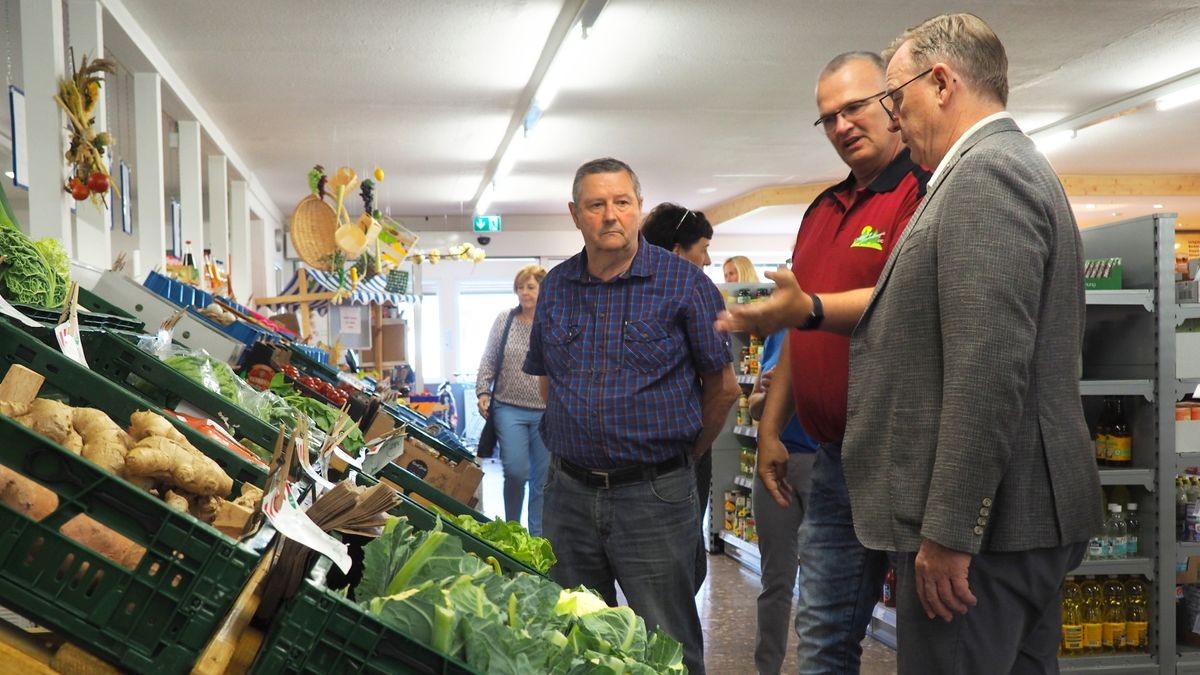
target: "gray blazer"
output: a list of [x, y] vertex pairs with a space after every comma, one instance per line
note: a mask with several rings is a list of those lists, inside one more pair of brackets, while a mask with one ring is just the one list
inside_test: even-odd
[[999, 119], [976, 131], [946, 163], [890, 256], [851, 342], [848, 424], [842, 454], [857, 536], [867, 548], [915, 552], [924, 537], [965, 552], [1029, 550], [1088, 540], [1102, 524], [1102, 502], [1098, 473], [1078, 389], [1085, 306], [1081, 237], [1061, 184], [1047, 161], [1011, 119]]

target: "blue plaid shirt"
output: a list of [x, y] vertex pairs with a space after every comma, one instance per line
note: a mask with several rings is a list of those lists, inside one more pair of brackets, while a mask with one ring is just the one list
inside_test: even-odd
[[586, 250], [552, 269], [542, 283], [524, 372], [549, 377], [549, 398], [540, 429], [551, 453], [586, 468], [607, 469], [662, 462], [690, 452], [702, 428], [700, 375], [719, 371], [731, 361], [728, 338], [714, 330], [713, 321], [725, 305], [714, 283], [695, 265], [639, 237], [639, 248], [627, 272], [605, 283], [588, 274]]

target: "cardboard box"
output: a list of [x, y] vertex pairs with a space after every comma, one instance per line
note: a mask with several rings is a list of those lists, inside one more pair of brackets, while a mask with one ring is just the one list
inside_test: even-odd
[[394, 463], [404, 468], [426, 482], [467, 506], [474, 508], [477, 502], [476, 493], [482, 481], [483, 471], [471, 461], [461, 461], [452, 466], [449, 462], [440, 457], [437, 452], [422, 442], [412, 438], [406, 438], [404, 442], [404, 452]]

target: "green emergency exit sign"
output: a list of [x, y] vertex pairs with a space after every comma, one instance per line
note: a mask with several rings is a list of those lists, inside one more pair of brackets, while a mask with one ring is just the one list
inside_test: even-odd
[[475, 216], [473, 219], [473, 232], [500, 232], [502, 228], [501, 225], [501, 216], [497, 215], [489, 216]]

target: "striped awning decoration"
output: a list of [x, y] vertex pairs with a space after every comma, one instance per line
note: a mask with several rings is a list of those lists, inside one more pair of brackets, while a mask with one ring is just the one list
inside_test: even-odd
[[[418, 302], [419, 297], [409, 294], [391, 293], [386, 290], [387, 274], [377, 274], [369, 278], [360, 281], [346, 302], [350, 304], [365, 305], [372, 303], [383, 304], [390, 304], [394, 306]], [[335, 273], [319, 271], [308, 268], [309, 290], [335, 292], [338, 288], [338, 280]], [[279, 293], [280, 296], [299, 293], [299, 275], [295, 275]], [[328, 310], [330, 303], [326, 301], [310, 302], [310, 308], [323, 316]], [[296, 311], [300, 303], [289, 303], [281, 306], [290, 311]]]

